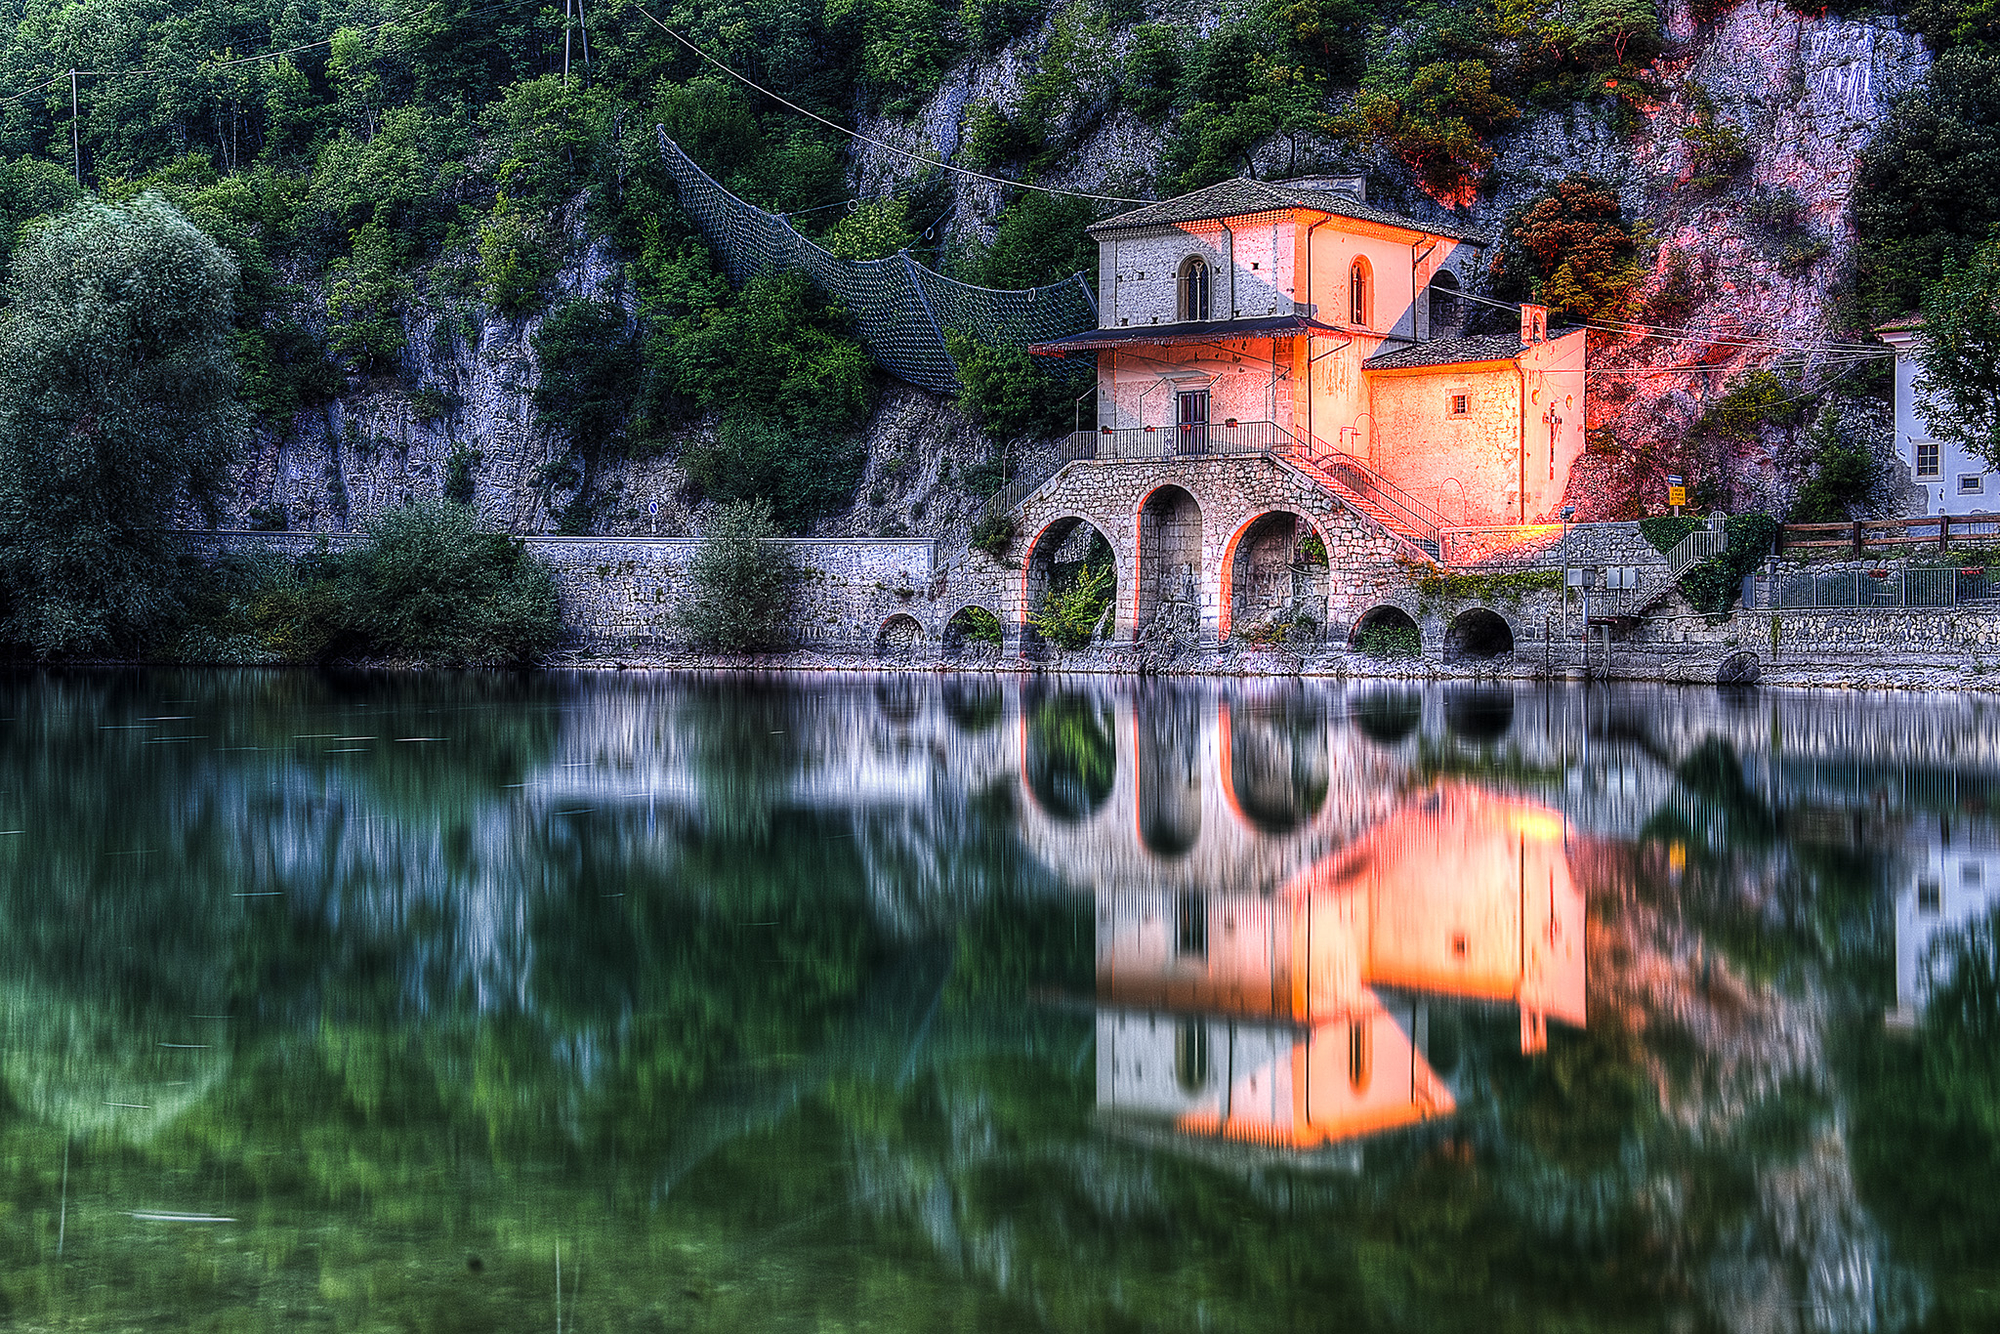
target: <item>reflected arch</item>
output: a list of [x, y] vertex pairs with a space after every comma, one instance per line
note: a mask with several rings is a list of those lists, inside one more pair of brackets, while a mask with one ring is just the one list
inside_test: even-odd
[[1330, 787], [1329, 731], [1324, 710], [1300, 694], [1289, 692], [1274, 699], [1223, 707], [1219, 715], [1224, 729], [1223, 772], [1231, 806], [1247, 825], [1266, 835], [1287, 835], [1312, 820], [1325, 805]]
[[1165, 633], [1199, 634], [1201, 612], [1203, 515], [1199, 501], [1184, 487], [1168, 484], [1155, 489], [1142, 501], [1137, 517], [1137, 567], [1134, 579], [1133, 625], [1135, 637], [1143, 637], [1157, 625]]
[[922, 651], [925, 640], [925, 630], [915, 616], [905, 613], [898, 613], [884, 619], [874, 638], [874, 653], [877, 658], [892, 661], [907, 661], [915, 657]]
[[1135, 714], [1137, 813], [1140, 842], [1150, 852], [1169, 859], [1183, 857], [1199, 843], [1203, 824], [1204, 774], [1202, 723], [1199, 701], [1179, 692], [1159, 691], [1142, 696]]
[[1317, 639], [1327, 623], [1330, 571], [1324, 537], [1310, 520], [1292, 510], [1271, 510], [1255, 515], [1238, 528], [1224, 547], [1220, 573], [1221, 600], [1219, 633], [1224, 638], [1260, 627], [1288, 623]]
[[1501, 615], [1487, 608], [1477, 607], [1465, 610], [1452, 620], [1447, 629], [1445, 639], [1445, 656], [1448, 661], [1480, 661], [1491, 660], [1514, 652], [1515, 638], [1511, 627]]
[[1422, 720], [1422, 696], [1415, 690], [1374, 689], [1364, 694], [1349, 707], [1349, 716], [1355, 727], [1371, 741], [1386, 748], [1399, 746], [1418, 731]]
[[989, 608], [980, 604], [968, 604], [957, 609], [945, 623], [940, 638], [941, 653], [944, 658], [954, 661], [998, 656], [1004, 648], [1005, 628], [1002, 619]]
[[1107, 699], [1074, 691], [1041, 697], [1029, 706], [1025, 723], [1024, 782], [1033, 801], [1043, 813], [1062, 824], [1082, 823], [1102, 808], [1117, 780], [1116, 717]]
[[1474, 687], [1451, 691], [1443, 702], [1446, 729], [1459, 739], [1476, 744], [1489, 744], [1501, 740], [1510, 731], [1514, 721], [1515, 703], [1512, 691], [1488, 687]]
[[1050, 642], [1029, 618], [1041, 610], [1049, 593], [1071, 590], [1085, 577], [1107, 569], [1111, 577], [1103, 593], [1102, 607], [1091, 627], [1090, 638], [1093, 643], [1115, 637], [1120, 577], [1116, 548], [1109, 535], [1089, 520], [1071, 513], [1052, 520], [1033, 538], [1023, 564], [1022, 641], [1024, 649], [1040, 649]]

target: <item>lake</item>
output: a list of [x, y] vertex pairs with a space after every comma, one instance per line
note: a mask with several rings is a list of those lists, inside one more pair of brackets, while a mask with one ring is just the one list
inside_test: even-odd
[[1872, 1330], [2000, 1327], [2000, 715], [1978, 696], [1313, 682], [628, 674], [399, 676], [110, 672], [8, 677], [0, 687], [0, 1326], [28, 1330]]

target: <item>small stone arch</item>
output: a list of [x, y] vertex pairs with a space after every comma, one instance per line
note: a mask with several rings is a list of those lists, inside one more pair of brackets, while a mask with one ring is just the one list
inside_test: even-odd
[[[1024, 650], [1039, 650], [1049, 643], [1049, 637], [1034, 626], [1030, 618], [1041, 610], [1050, 592], [1071, 589], [1089, 573], [1107, 564], [1112, 578], [1103, 595], [1102, 609], [1090, 629], [1091, 640], [1115, 638], [1119, 588], [1122, 574], [1117, 546], [1099, 524], [1079, 514], [1063, 514], [1046, 523], [1028, 546], [1022, 572], [1022, 643]], [[1056, 647], [1083, 648], [1084, 642]]]
[[922, 624], [915, 616], [908, 613], [895, 613], [886, 618], [878, 628], [874, 640], [874, 653], [877, 658], [892, 661], [910, 661], [923, 651], [926, 637]]
[[1348, 648], [1378, 659], [1415, 659], [1422, 655], [1421, 632], [1415, 619], [1402, 608], [1389, 603], [1371, 608], [1355, 621], [1349, 636]]
[[1759, 660], [1755, 652], [1744, 650], [1728, 655], [1718, 665], [1715, 676], [1716, 684], [1725, 686], [1754, 685], [1761, 675]]
[[1224, 638], [1289, 624], [1292, 633], [1316, 639], [1325, 633], [1331, 577], [1325, 539], [1315, 522], [1294, 510], [1267, 510], [1247, 518], [1224, 547], [1220, 572], [1219, 635]]
[[1199, 636], [1203, 585], [1203, 509], [1196, 497], [1182, 485], [1164, 484], [1145, 494], [1136, 516], [1137, 568], [1133, 583], [1133, 625], [1136, 638], [1179, 636], [1191, 641]]
[[1515, 648], [1515, 637], [1512, 627], [1503, 616], [1486, 607], [1473, 607], [1460, 612], [1451, 622], [1446, 631], [1445, 656], [1448, 661], [1489, 661], [1512, 653]]
[[946, 660], [959, 661], [969, 659], [980, 660], [998, 657], [1004, 650], [1005, 622], [984, 604], [970, 603], [958, 608], [945, 622], [940, 637], [941, 653]]

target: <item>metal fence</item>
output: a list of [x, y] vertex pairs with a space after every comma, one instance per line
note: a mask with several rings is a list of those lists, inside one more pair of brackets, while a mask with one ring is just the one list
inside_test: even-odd
[[1993, 599], [1997, 591], [1990, 567], [1915, 567], [1903, 569], [1854, 570], [1747, 576], [1744, 583], [1744, 606], [1761, 610], [1946, 608]]

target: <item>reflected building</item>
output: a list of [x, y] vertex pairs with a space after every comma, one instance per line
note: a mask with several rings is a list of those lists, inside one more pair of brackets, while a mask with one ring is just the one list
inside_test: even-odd
[[1941, 825], [1906, 846], [1907, 863], [1895, 899], [1896, 1005], [1886, 1018], [1893, 1027], [1914, 1027], [1920, 1020], [1934, 987], [1948, 980], [1953, 945], [1959, 935], [2000, 909], [2000, 830], [1984, 823], [1950, 830]]
[[1116, 1123], [1275, 1149], [1309, 1151], [1452, 1114], [1459, 1095], [1430, 1062], [1429, 1007], [1441, 998], [1517, 1008], [1523, 1052], [1543, 1050], [1549, 1020], [1584, 1024], [1584, 896], [1569, 874], [1563, 817], [1545, 806], [1448, 782], [1406, 803], [1370, 831], [1268, 893], [1258, 887], [1209, 889], [1106, 886], [1096, 892], [1097, 1075], [1099, 1114]]

